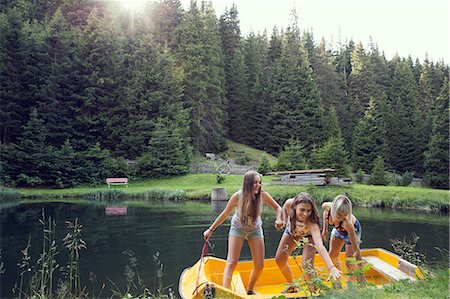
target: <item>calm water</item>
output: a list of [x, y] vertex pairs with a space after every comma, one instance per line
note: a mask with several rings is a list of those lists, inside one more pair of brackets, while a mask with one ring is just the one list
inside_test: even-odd
[[[20, 250], [27, 246], [28, 237], [31, 236], [32, 247], [31, 254], [34, 264], [40, 252], [42, 244], [42, 228], [39, 222], [43, 208], [47, 217], [51, 216], [56, 222], [56, 238], [59, 242], [57, 261], [62, 267], [66, 262], [66, 253], [61, 241], [67, 232], [65, 221], [73, 221], [76, 217], [83, 226], [82, 238], [86, 241], [88, 249], [81, 252], [80, 266], [82, 273], [82, 285], [87, 287], [91, 292], [90, 272], [96, 273], [95, 289], [106, 283], [102, 297], [107, 297], [112, 287], [111, 281], [120, 286], [125, 282], [124, 269], [128, 262], [128, 257], [121, 252], [128, 250], [133, 251], [138, 261], [139, 273], [149, 287], [153, 290], [155, 278], [155, 264], [152, 257], [156, 252], [160, 252], [160, 259], [164, 266], [163, 273], [163, 286], [169, 286], [177, 293], [179, 275], [185, 268], [193, 265], [199, 258], [203, 244], [202, 232], [216, 218], [210, 211], [210, 205], [192, 202], [186, 203], [159, 202], [157, 203], [128, 203], [126, 215], [107, 216], [105, 205], [86, 203], [81, 204], [59, 203], [25, 203], [18, 205], [0, 206], [1, 216], [1, 231], [0, 246], [3, 250], [2, 257], [6, 271], [1, 277], [1, 298], [12, 297], [13, 284], [19, 282], [19, 271], [17, 264], [21, 259]], [[428, 261], [441, 261], [443, 256], [435, 247], [449, 250], [449, 226], [448, 215], [420, 212], [355, 208], [355, 214], [361, 221], [363, 228], [363, 248], [381, 247], [392, 251], [389, 239], [404, 238], [411, 239], [411, 235], [414, 231], [420, 238], [416, 250], [426, 254]], [[267, 210], [263, 216], [266, 250], [266, 257], [273, 257], [281, 234], [273, 229], [273, 212]], [[219, 257], [226, 258], [229, 220], [214, 232], [212, 240], [214, 254]], [[249, 247], [245, 244], [240, 259], [250, 259]], [[94, 292], [98, 297], [98, 289]]]

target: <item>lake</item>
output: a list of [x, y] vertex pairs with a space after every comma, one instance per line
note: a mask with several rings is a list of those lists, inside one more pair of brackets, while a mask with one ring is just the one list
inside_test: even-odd
[[[39, 222], [43, 210], [46, 218], [52, 217], [56, 224], [55, 236], [59, 252], [56, 259], [61, 267], [67, 263], [67, 253], [61, 241], [68, 231], [65, 221], [73, 221], [77, 218], [82, 227], [82, 237], [88, 248], [80, 252], [80, 263], [82, 285], [86, 287], [92, 296], [92, 284], [89, 277], [95, 274], [94, 295], [98, 296], [102, 283], [106, 285], [101, 297], [109, 297], [114, 282], [123, 291], [126, 279], [124, 273], [129, 260], [123, 251], [132, 251], [137, 259], [139, 274], [153, 293], [157, 280], [153, 256], [159, 251], [159, 259], [163, 266], [163, 285], [171, 288], [178, 297], [178, 277], [184, 269], [191, 266], [199, 259], [204, 242], [201, 234], [217, 216], [211, 212], [210, 204], [195, 202], [142, 202], [136, 201], [111, 204], [88, 202], [81, 200], [77, 202], [40, 202], [28, 201], [17, 204], [0, 203], [1, 219], [1, 231], [0, 246], [2, 250], [2, 259], [6, 271], [1, 277], [1, 298], [13, 297], [12, 289], [20, 280], [20, 271], [17, 265], [21, 260], [21, 250], [25, 248], [30, 236], [32, 245], [30, 251], [34, 265], [42, 249], [42, 226]], [[381, 247], [393, 251], [389, 239], [412, 239], [412, 232], [420, 237], [416, 250], [427, 255], [428, 262], [437, 262], [443, 259], [439, 249], [449, 250], [449, 227], [448, 214], [419, 211], [400, 211], [388, 209], [362, 208], [354, 208], [354, 214], [360, 219], [363, 230], [363, 248]], [[274, 213], [266, 207], [263, 217], [266, 252], [266, 257], [273, 257], [282, 233], [273, 229]], [[226, 258], [229, 219], [215, 231], [211, 241], [213, 246], [212, 251], [218, 257]], [[252, 259], [246, 243], [241, 254], [241, 259]]]

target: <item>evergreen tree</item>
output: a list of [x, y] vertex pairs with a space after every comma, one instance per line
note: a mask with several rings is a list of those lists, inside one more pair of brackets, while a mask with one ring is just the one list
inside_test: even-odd
[[229, 134], [232, 140], [246, 144], [251, 144], [248, 137], [249, 127], [251, 120], [249, 119], [254, 110], [250, 101], [247, 86], [246, 70], [245, 67], [244, 57], [240, 49], [237, 49], [232, 59], [230, 67], [228, 71], [227, 91], [229, 120], [228, 124]]
[[380, 156], [375, 159], [373, 166], [371, 175], [368, 183], [372, 185], [387, 185], [388, 181], [386, 175], [384, 160], [381, 156]]
[[272, 170], [272, 167], [270, 162], [266, 155], [263, 155], [257, 168], [257, 172], [263, 175], [264, 175]]
[[113, 144], [107, 140], [113, 135], [114, 129], [109, 126], [111, 119], [111, 108], [121, 104], [123, 101], [123, 95], [120, 84], [123, 83], [123, 75], [121, 66], [123, 62], [123, 55], [120, 43], [122, 41], [120, 32], [112, 20], [105, 18], [100, 18], [96, 9], [94, 9], [88, 18], [86, 24], [83, 29], [83, 41], [82, 54], [83, 58], [81, 62], [83, 66], [81, 72], [85, 80], [78, 83], [83, 87], [78, 94], [79, 100], [79, 110], [77, 111], [75, 127], [73, 128], [75, 137], [78, 141], [79, 146], [84, 149], [90, 144], [100, 143], [102, 147], [108, 146], [113, 149]]
[[299, 139], [291, 139], [284, 147], [278, 156], [277, 162], [275, 166], [276, 170], [280, 171], [297, 170], [307, 169], [308, 165], [306, 160], [303, 146]]
[[395, 170], [401, 173], [408, 171], [418, 174], [422, 173], [423, 154], [425, 145], [423, 143], [423, 123], [419, 112], [417, 100], [418, 92], [411, 69], [404, 60], [394, 58], [392, 62], [393, 66], [392, 83], [392, 87], [389, 94], [389, 103], [391, 112], [385, 121], [387, 126], [386, 129], [386, 137], [389, 165]]
[[310, 60], [314, 76], [322, 97], [325, 108], [329, 109], [332, 105], [340, 118], [342, 120], [346, 112], [346, 108], [343, 103], [345, 95], [344, 81], [342, 76], [337, 71], [335, 67], [335, 62], [329, 50], [326, 49], [325, 41], [323, 38], [319, 45], [311, 54]]
[[[246, 126], [245, 143], [260, 149], [265, 149], [267, 137], [271, 129], [268, 125], [268, 120], [267, 118], [269, 106], [269, 102], [263, 95], [266, 79], [264, 75], [264, 66], [266, 58], [267, 46], [267, 39], [265, 35], [255, 35], [252, 31], [245, 40], [243, 48], [246, 74], [246, 86], [248, 93], [246, 108], [247, 112], [245, 116], [241, 121], [245, 122]], [[258, 110], [254, 108], [258, 106]]]
[[0, 93], [0, 142], [3, 144], [14, 143], [20, 134], [21, 127], [26, 124], [29, 108], [27, 107], [26, 88], [25, 80], [24, 76], [26, 68], [26, 58], [28, 54], [25, 34], [23, 28], [23, 22], [22, 17], [17, 9], [12, 9], [6, 12], [0, 14]]
[[271, 133], [268, 137], [268, 149], [274, 153], [278, 151], [292, 138], [297, 138], [301, 140], [308, 152], [314, 143], [321, 143], [323, 136], [323, 115], [324, 111], [319, 91], [314, 81], [313, 75], [306, 56], [304, 49], [300, 48], [299, 36], [295, 34], [296, 30], [292, 30], [286, 32], [281, 59], [276, 62], [272, 72], [271, 72], [267, 86], [267, 98], [271, 104], [269, 113], [270, 127], [273, 128]]
[[182, 20], [183, 12], [182, 6], [180, 0], [162, 0], [157, 3], [151, 12], [151, 20], [153, 25], [153, 29], [152, 31], [155, 41], [163, 46], [166, 45], [171, 48], [173, 47], [173, 35], [176, 27], [180, 24]]
[[345, 149], [343, 137], [339, 136], [333, 136], [324, 142], [322, 146], [318, 148], [314, 148], [311, 154], [311, 160], [310, 158], [311, 167], [316, 168], [332, 168], [336, 170], [336, 175], [342, 177], [348, 176], [348, 172], [349, 167], [348, 162], [348, 154]]
[[434, 188], [449, 189], [449, 141], [449, 100], [448, 79], [444, 80], [441, 92], [437, 98], [434, 106], [432, 110], [432, 130], [431, 137], [427, 146], [427, 150], [425, 153], [425, 158], [424, 165], [425, 169], [424, 180], [425, 184]]
[[356, 170], [361, 169], [367, 172], [370, 171], [375, 159], [379, 156], [384, 157], [386, 153], [385, 150], [384, 133], [382, 127], [381, 118], [377, 110], [375, 101], [372, 97], [365, 112], [364, 117], [360, 119], [354, 131], [352, 142], [352, 155], [353, 169]]
[[97, 185], [104, 182], [105, 178], [110, 177], [120, 177], [125, 175], [126, 163], [124, 159], [117, 159], [112, 158], [110, 151], [101, 148], [99, 143], [95, 143], [85, 150], [79, 153], [79, 162], [83, 171], [80, 175], [80, 181], [93, 185]]
[[326, 140], [330, 137], [343, 137], [343, 135], [341, 129], [339, 125], [339, 121], [338, 116], [335, 109], [334, 110], [334, 106], [332, 106], [329, 110], [325, 120], [324, 131], [324, 136]]
[[346, 107], [347, 114], [345, 118], [346, 120], [346, 128], [351, 135], [358, 120], [363, 116], [364, 110], [372, 96], [376, 96], [376, 92], [377, 88], [375, 80], [375, 74], [368, 55], [360, 42], [358, 43], [351, 54], [352, 71], [348, 78], [349, 92], [349, 101]]
[[224, 92], [224, 83], [223, 60], [217, 20], [211, 5], [203, 2], [199, 10], [195, 1], [193, 1], [183, 20], [176, 30], [175, 50], [177, 59], [183, 69], [184, 75], [184, 106], [190, 110], [190, 136], [195, 150], [201, 152], [218, 152], [224, 148], [225, 122], [227, 118], [226, 111], [227, 104]]
[[[127, 158], [135, 158], [142, 155], [146, 150], [148, 143], [155, 128], [157, 119], [164, 117], [171, 120], [175, 126], [182, 130], [186, 130], [188, 126], [188, 118], [185, 110], [182, 106], [182, 90], [181, 79], [177, 74], [174, 62], [169, 51], [159, 49], [158, 45], [153, 43], [150, 36], [144, 36], [140, 41], [139, 46], [134, 50], [133, 60], [134, 64], [131, 69], [131, 77], [126, 90], [127, 97], [124, 103], [127, 117], [123, 121], [125, 122], [121, 128], [120, 135], [121, 141], [119, 150], [124, 153]], [[188, 140], [186, 135], [185, 139]]]
[[267, 67], [269, 68], [273, 66], [277, 60], [281, 57], [282, 53], [282, 40], [281, 35], [277, 28], [278, 27], [274, 27], [272, 33], [269, 43], [268, 47], [267, 58]]
[[80, 38], [79, 31], [69, 25], [63, 16], [60, 10], [57, 10], [53, 17], [45, 25], [43, 32], [44, 36], [42, 46], [39, 50], [41, 54], [40, 66], [42, 71], [43, 84], [39, 89], [37, 96], [37, 108], [40, 115], [44, 118], [49, 133], [47, 140], [53, 145], [58, 147], [63, 144], [65, 140], [75, 139], [73, 131], [77, 124], [75, 115], [80, 113], [80, 95], [81, 91], [85, 85], [80, 60], [80, 48], [83, 44]]
[[189, 164], [191, 152], [191, 149], [184, 136], [186, 132], [175, 126], [170, 122], [163, 119], [159, 119], [156, 124], [150, 138], [146, 152], [139, 158], [136, 163], [137, 175], [144, 177], [161, 177], [185, 174], [189, 172]]
[[46, 139], [48, 132], [43, 120], [34, 108], [30, 113], [28, 123], [22, 129], [22, 134], [18, 137], [17, 144], [9, 149], [10, 151], [4, 154], [6, 163], [5, 167], [8, 174], [17, 185], [21, 187], [28, 186], [37, 186], [45, 184], [45, 177], [48, 176], [52, 163], [48, 159], [52, 150], [46, 143]]
[[221, 38], [221, 44], [223, 53], [225, 80], [225, 93], [228, 105], [228, 117], [227, 126], [229, 131], [229, 135], [232, 139], [245, 144], [245, 125], [244, 116], [247, 112], [244, 106], [248, 98], [248, 93], [246, 87], [247, 80], [244, 65], [244, 57], [241, 48], [241, 42], [238, 13], [235, 3], [230, 10], [226, 10], [221, 16], [219, 20], [219, 30]]

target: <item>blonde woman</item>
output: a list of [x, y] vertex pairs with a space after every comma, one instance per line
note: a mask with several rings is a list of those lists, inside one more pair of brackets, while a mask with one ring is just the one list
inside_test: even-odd
[[[352, 213], [352, 204], [349, 198], [344, 195], [337, 195], [332, 202], [325, 202], [321, 205], [324, 210], [323, 215], [323, 219], [324, 223], [322, 231], [322, 237], [324, 241], [328, 241], [328, 225], [333, 227], [330, 238], [330, 242], [329, 253], [334, 265], [340, 269], [339, 255], [345, 243], [346, 257], [355, 257], [358, 261], [362, 260], [360, 249], [362, 230], [360, 222]], [[346, 265], [348, 269], [354, 268], [355, 266], [348, 263], [346, 258]]]
[[274, 227], [278, 230], [284, 226], [282, 219], [282, 210], [279, 204], [266, 192], [262, 190], [261, 175], [254, 171], [249, 171], [244, 176], [242, 188], [231, 196], [226, 207], [222, 213], [218, 216], [210, 227], [204, 231], [203, 235], [206, 242], [210, 239], [215, 229], [223, 223], [235, 208], [237, 208], [231, 220], [231, 225], [228, 240], [228, 249], [227, 260], [223, 275], [223, 286], [230, 289], [232, 275], [239, 261], [241, 251], [245, 240], [248, 242], [252, 256], [253, 266], [247, 287], [247, 292], [250, 296], [255, 294], [254, 289], [257, 280], [262, 272], [264, 265], [264, 239], [261, 216], [264, 204], [268, 205], [275, 210], [276, 218]]

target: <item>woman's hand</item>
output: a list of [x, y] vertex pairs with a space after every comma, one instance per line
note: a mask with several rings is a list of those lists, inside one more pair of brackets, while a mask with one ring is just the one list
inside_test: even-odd
[[342, 272], [334, 266], [329, 269], [330, 275], [334, 280], [337, 280], [342, 274]]
[[328, 231], [324, 230], [322, 232], [322, 238], [323, 242], [328, 242]]
[[277, 230], [282, 230], [280, 229], [284, 228], [285, 224], [284, 221], [280, 220], [276, 220], [274, 224], [274, 225]]
[[357, 258], [355, 259], [359, 261], [362, 260], [361, 252], [358, 250], [354, 252], [353, 257]]
[[212, 230], [209, 228], [203, 232], [204, 239], [205, 241], [209, 241], [209, 240], [213, 233], [213, 230]]

